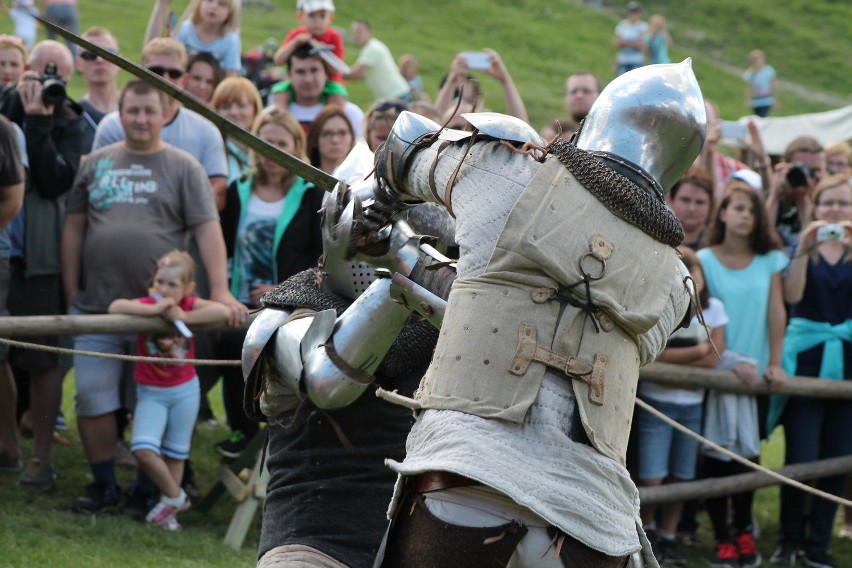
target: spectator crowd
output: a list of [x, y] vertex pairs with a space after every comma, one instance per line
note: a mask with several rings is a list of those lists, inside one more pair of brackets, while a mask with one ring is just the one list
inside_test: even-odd
[[[159, 316], [178, 323], [228, 322], [225, 331], [161, 336], [85, 334], [72, 338], [76, 350], [175, 358], [239, 359], [245, 334], [241, 326], [264, 294], [286, 279], [315, 265], [323, 252], [320, 220], [324, 191], [219, 131], [210, 121], [137, 79], [118, 86], [118, 70], [94, 52], [48, 39], [35, 41], [32, 3], [18, 0], [12, 10], [18, 35], [0, 36], [0, 288], [0, 313], [14, 316], [121, 313]], [[833, 380], [852, 380], [852, 150], [846, 140], [824, 145], [809, 136], [796, 136], [781, 156], [768, 156], [754, 123], [741, 153], [721, 147], [720, 116], [712, 101], [705, 100], [709, 131], [698, 159], [665, 198], [686, 233], [680, 251], [702, 310], [672, 337], [658, 361], [730, 371], [745, 384], [765, 383], [774, 391], [791, 375]], [[415, 55], [405, 54], [397, 62], [368, 20], [350, 22], [357, 58], [348, 55], [331, 0], [297, 0], [296, 25], [271, 56], [287, 75], [274, 85], [258, 85], [241, 73], [240, 0], [193, 0], [175, 22], [169, 0], [155, 0], [140, 64], [286, 153], [334, 176], [359, 145], [374, 150], [386, 139], [395, 118], [406, 109], [452, 128], [469, 128], [462, 114], [487, 110], [481, 78], [496, 80], [507, 114], [528, 122], [523, 98], [500, 54], [492, 49], [455, 55], [433, 99], [419, 74]], [[85, 514], [119, 509], [170, 531], [180, 527], [176, 517], [200, 496], [189, 457], [194, 424], [215, 422], [207, 394], [220, 378], [230, 435], [214, 447], [226, 459], [237, 459], [263, 428], [243, 411], [243, 374], [234, 366], [193, 367], [189, 362], [136, 364], [77, 355], [71, 361], [50, 353], [0, 346], [0, 470], [15, 472], [21, 486], [46, 491], [57, 483], [51, 451], [61, 423], [62, 379], [73, 364], [78, 427], [92, 479], [72, 505]], [[735, 394], [697, 388], [671, 388], [645, 382], [637, 395], [658, 411], [743, 458], [760, 463], [760, 441], [783, 424], [787, 465], [852, 454], [852, 403], [840, 400]], [[748, 469], [639, 409], [635, 414], [630, 470], [640, 487], [733, 475]], [[783, 485], [780, 495], [779, 543], [769, 563], [834, 568], [830, 547], [837, 504]], [[713, 536], [712, 567], [759, 566], [752, 490], [705, 500]], [[647, 64], [668, 63], [672, 39], [662, 14], [644, 21], [641, 3], [631, 1], [613, 34], [616, 76]], [[696, 502], [642, 507], [642, 524], [662, 565], [686, 565], [680, 547], [697, 543]], [[570, 138], [582, 123], [606, 82], [579, 68], [564, 81], [564, 115], [542, 128], [543, 139]], [[774, 71], [756, 49], [745, 74], [747, 107], [764, 117], [778, 105]], [[107, 52], [120, 53], [120, 39], [105, 27], [88, 27], [81, 36]], [[77, 30], [77, 2], [46, 2], [46, 15]], [[363, 110], [348, 99], [347, 82], [365, 81], [375, 101]], [[852, 484], [838, 476], [820, 479], [815, 486], [834, 495], [852, 497]], [[139, 465], [132, 487], [118, 487], [116, 464]], [[76, 71], [86, 91], [76, 102], [65, 95], [65, 87]], [[21, 456], [18, 432], [25, 427], [34, 435], [30, 457]], [[28, 340], [49, 347], [72, 341], [47, 334]], [[852, 511], [846, 510], [841, 537], [852, 538]]]

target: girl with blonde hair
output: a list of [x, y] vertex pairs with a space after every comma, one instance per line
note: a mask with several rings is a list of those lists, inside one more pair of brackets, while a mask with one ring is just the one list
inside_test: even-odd
[[[242, 77], [230, 77], [225, 79], [216, 87], [211, 98], [210, 104], [222, 114], [244, 128], [250, 130], [263, 109], [263, 102], [257, 89], [251, 81]], [[229, 169], [228, 185], [248, 174], [251, 168], [251, 161], [248, 148], [242, 143], [225, 136], [225, 143]]]
[[200, 52], [208, 52], [214, 55], [219, 62], [226, 76], [236, 76], [241, 68], [241, 41], [239, 33], [241, 4], [240, 0], [192, 0], [173, 28], [170, 21], [172, 17], [171, 0], [157, 0], [146, 30], [146, 42], [164, 33], [176, 39], [186, 46], [187, 53], [191, 55]]

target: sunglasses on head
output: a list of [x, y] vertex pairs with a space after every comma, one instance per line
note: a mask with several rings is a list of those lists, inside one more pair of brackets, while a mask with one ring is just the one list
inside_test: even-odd
[[168, 68], [160, 66], [151, 66], [147, 68], [151, 72], [162, 77], [167, 76], [172, 79], [178, 79], [184, 74], [183, 70], [175, 68]]
[[[79, 55], [82, 59], [89, 62], [94, 61], [99, 58], [98, 54], [92, 51], [85, 50], [80, 52]], [[110, 48], [105, 48], [103, 50], [115, 55], [119, 53], [117, 50]]]

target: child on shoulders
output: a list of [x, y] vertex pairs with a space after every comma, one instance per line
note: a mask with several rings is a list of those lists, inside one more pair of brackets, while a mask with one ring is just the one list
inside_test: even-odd
[[210, 53], [216, 58], [226, 76], [237, 76], [242, 69], [240, 29], [240, 20], [241, 0], [192, 0], [175, 26], [173, 22], [173, 15], [171, 11], [171, 0], [156, 0], [146, 31], [145, 42], [164, 34], [181, 42], [190, 56], [202, 52]]
[[[297, 0], [296, 17], [302, 25], [290, 31], [272, 58], [277, 65], [283, 65], [298, 47], [308, 43], [318, 50], [327, 49], [342, 62], [344, 55], [343, 39], [340, 33], [331, 26], [335, 13], [334, 0]], [[348, 95], [341, 72], [329, 65], [330, 71], [322, 93], [323, 103], [336, 105], [341, 107], [345, 105]], [[288, 79], [274, 85], [271, 90], [276, 106], [286, 110], [294, 95], [292, 84]]]

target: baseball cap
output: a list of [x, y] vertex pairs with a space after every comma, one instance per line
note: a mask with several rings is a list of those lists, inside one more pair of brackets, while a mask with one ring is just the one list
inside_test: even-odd
[[643, 9], [641, 3], [637, 1], [629, 1], [626, 7], [628, 12], [641, 12]]
[[730, 175], [728, 179], [736, 179], [744, 182], [760, 192], [763, 189], [762, 178], [757, 172], [747, 169], [741, 169]]
[[335, 11], [333, 0], [297, 0], [297, 10], [307, 14], [323, 10], [331, 12]]

